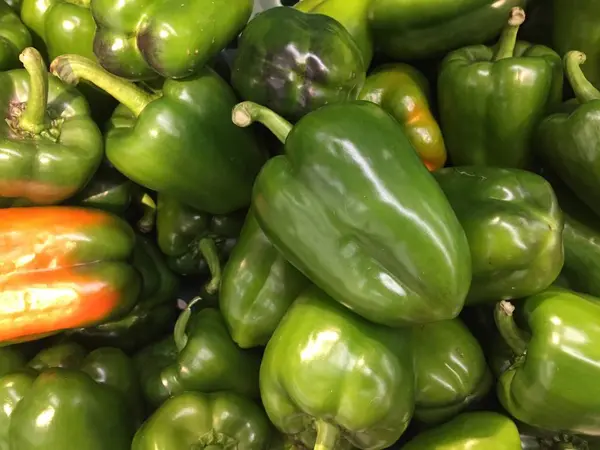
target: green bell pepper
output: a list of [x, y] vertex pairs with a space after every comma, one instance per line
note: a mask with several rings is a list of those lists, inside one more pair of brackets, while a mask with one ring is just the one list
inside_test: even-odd
[[90, 450], [128, 450], [138, 422], [141, 417], [141, 400], [136, 372], [131, 360], [117, 348], [102, 348], [88, 354], [76, 344], [64, 343], [44, 350], [19, 371], [9, 373], [0, 378], [0, 448], [4, 450], [42, 450], [76, 448]]
[[429, 424], [445, 422], [482, 398], [488, 393], [492, 385], [492, 375], [487, 365], [483, 351], [478, 342], [461, 320], [457, 318], [413, 327], [413, 342], [414, 368], [416, 376], [415, 418], [422, 422]]
[[251, 20], [241, 35], [232, 68], [232, 85], [243, 99], [259, 103], [292, 120], [296, 120], [308, 113], [326, 104], [342, 102], [356, 98], [365, 79], [366, 68], [360, 48], [343, 25], [327, 15], [306, 13], [289, 7], [276, 7], [263, 12]]
[[219, 299], [220, 310], [233, 340], [242, 348], [248, 348], [266, 345], [287, 309], [309, 282], [298, 270], [291, 265], [271, 243], [260, 228], [252, 210], [248, 214], [238, 241], [224, 270], [221, 285]]
[[499, 2], [495, 0], [435, 0], [431, 1], [413, 0], [373, 0], [369, 14], [369, 20], [377, 49], [396, 60], [420, 59], [442, 55], [449, 51], [468, 45], [485, 43], [499, 34], [512, 7], [523, 7], [527, 0], [507, 0]]
[[251, 102], [238, 103], [233, 112], [233, 121], [243, 127], [255, 121], [263, 122], [285, 145], [285, 155], [276, 156], [266, 163], [254, 185], [253, 206], [258, 222], [265, 234], [290, 262], [312, 281], [339, 302], [371, 321], [392, 326], [399, 326], [455, 318], [462, 308], [471, 278], [470, 254], [465, 234], [444, 194], [417, 155], [398, 123], [377, 105], [362, 100], [342, 104], [325, 106], [301, 119], [295, 127], [271, 111]]
[[450, 158], [455, 165], [482, 165], [523, 168], [529, 164], [532, 156], [532, 139], [536, 128], [547, 112], [561, 102], [563, 78], [560, 56], [550, 48], [516, 41], [518, 29], [525, 19], [525, 13], [519, 8], [514, 8], [501, 37], [496, 47], [476, 46], [467, 47], [450, 53], [442, 63], [438, 83], [438, 93], [441, 125]]
[[478, 412], [461, 414], [450, 421], [430, 430], [425, 431], [410, 441], [407, 445], [403, 446], [401, 450], [491, 450], [521, 450], [521, 442], [518, 429], [514, 422], [507, 417], [495, 412], [482, 411]]
[[230, 392], [209, 393], [187, 392], [166, 401], [144, 424], [136, 433], [131, 450], [213, 450], [222, 449], [267, 450], [275, 434], [263, 410], [250, 400]]
[[204, 392], [229, 391], [252, 397], [258, 397], [258, 377], [260, 362], [260, 354], [251, 351], [239, 349], [229, 336], [225, 323], [217, 309], [207, 308], [191, 315], [192, 302], [180, 316], [175, 326], [174, 334], [143, 350], [136, 356], [135, 361], [140, 373], [143, 392], [150, 405], [156, 408], [168, 398], [190, 390]]
[[280, 323], [266, 347], [260, 371], [260, 387], [263, 404], [271, 421], [278, 429], [303, 445], [316, 450], [349, 450], [353, 448], [377, 450], [390, 446], [400, 437], [407, 427], [414, 411], [415, 383], [412, 359], [410, 328], [390, 328], [367, 321], [338, 304], [316, 287], [311, 286], [298, 297]]
[[20, 58], [25, 68], [0, 73], [0, 107], [4, 113], [0, 128], [0, 207], [57, 204], [72, 196], [90, 180], [101, 162], [103, 151], [103, 140], [100, 131], [90, 116], [90, 110], [86, 101], [79, 93], [53, 77], [49, 77], [40, 53], [29, 47], [21, 53]]
[[600, 386], [597, 382], [600, 372], [600, 348], [597, 344], [600, 340], [600, 299], [557, 287], [552, 287], [519, 303], [526, 329], [519, 328], [513, 319], [515, 307], [506, 301], [499, 302], [496, 308], [496, 324], [501, 334], [516, 356], [512, 365], [500, 376], [497, 387], [497, 395], [502, 405], [512, 416], [526, 424], [558, 432], [577, 433], [585, 435], [599, 435], [598, 424], [600, 420]]
[[416, 69], [406, 64], [390, 64], [379, 67], [368, 76], [358, 98], [376, 103], [393, 116], [403, 127], [411, 143], [428, 169], [432, 171], [443, 167], [446, 161], [446, 149], [440, 128], [429, 106], [429, 99], [430, 95], [428, 82], [424, 75]]
[[23, 23], [15, 11], [4, 1], [0, 1], [0, 71], [3, 71], [19, 67], [19, 55], [25, 48], [30, 47], [32, 43], [32, 39], [28, 29]]
[[184, 0], [176, 5], [167, 0], [140, 0], [123, 3], [119, 0], [91, 0], [92, 13], [96, 23], [96, 30], [94, 38], [94, 52], [103, 68], [117, 75], [134, 80], [154, 78], [158, 75], [168, 78], [182, 78], [193, 75], [200, 70], [230, 42], [238, 35], [250, 17], [253, 3], [251, 0], [235, 0], [223, 3], [212, 0]]
[[210, 275], [211, 278], [205, 289], [210, 295], [218, 290], [221, 279], [221, 264], [227, 260], [236, 242], [242, 228], [245, 212], [239, 211], [226, 215], [212, 215], [201, 212], [185, 205], [173, 198], [159, 193], [157, 204], [157, 237], [159, 248], [168, 258], [168, 265], [175, 272], [182, 275]]
[[80, 79], [90, 81], [122, 102], [113, 115], [106, 138], [106, 156], [116, 169], [143, 187], [163, 193], [201, 211], [213, 214], [226, 214], [248, 206], [254, 179], [266, 159], [252, 133], [238, 129], [230, 121], [231, 111], [236, 101], [233, 90], [214, 72], [207, 67], [183, 81], [165, 80], [161, 93], [151, 94], [130, 82], [110, 74], [88, 59], [73, 54], [57, 57], [51, 64], [51, 71], [67, 82], [76, 84]]
[[[7, 374], [18, 370], [25, 366], [27, 362], [25, 358], [22, 354], [16, 347], [16, 345], [12, 345], [13, 346], [0, 347], [0, 378]], [[2, 446], [0, 443], [0, 449]]]
[[433, 173], [452, 206], [464, 229], [470, 246], [473, 276], [466, 304], [478, 303], [525, 297], [544, 290], [557, 278], [562, 268], [564, 260], [562, 236], [563, 232], [563, 215], [552, 187], [545, 179], [536, 174], [516, 169], [506, 169], [490, 167], [453, 167]]

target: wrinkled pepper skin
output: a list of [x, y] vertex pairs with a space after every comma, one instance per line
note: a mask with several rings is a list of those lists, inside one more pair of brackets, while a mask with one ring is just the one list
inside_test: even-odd
[[232, 85], [243, 99], [253, 101], [268, 107], [290, 120], [296, 120], [324, 105], [355, 99], [365, 79], [366, 68], [360, 49], [348, 31], [336, 20], [326, 15], [306, 13], [287, 7], [276, 7], [263, 12], [250, 21], [242, 33], [232, 68]]
[[3, 263], [0, 270], [3, 279], [0, 285], [0, 303], [2, 310], [0, 317], [0, 345], [6, 345], [16, 341], [29, 340], [67, 329], [94, 325], [122, 317], [132, 309], [139, 295], [141, 282], [137, 271], [127, 262], [133, 251], [135, 236], [129, 225], [115, 216], [101, 211], [64, 207], [44, 207], [40, 208], [11, 208], [0, 211], [0, 259]]
[[468, 239], [471, 252], [473, 278], [466, 304], [493, 303], [502, 299], [522, 298], [544, 290], [557, 278], [563, 266], [564, 256], [562, 239], [564, 219], [552, 186], [541, 176], [521, 170], [490, 167], [454, 167], [440, 170], [434, 174], [459, 219]]
[[238, 35], [250, 17], [253, 3], [251, 0], [184, 0], [174, 7], [172, 2], [165, 0], [138, 0], [125, 3], [115, 0], [91, 0], [92, 13], [97, 26], [94, 38], [94, 52], [100, 63], [107, 70], [119, 76], [135, 80], [153, 78], [159, 75], [166, 78], [182, 78], [193, 75]]
[[132, 361], [120, 350], [108, 347], [96, 350], [88, 354], [76, 344], [64, 343], [44, 350], [19, 371], [9, 373], [0, 378], [0, 447], [4, 450], [36, 450], [77, 448], [93, 450], [129, 450], [139, 416], [141, 405], [137, 376]]
[[492, 386], [492, 375], [487, 365], [483, 351], [477, 340], [461, 320], [456, 319], [415, 326], [413, 330], [413, 342], [414, 368], [416, 376], [415, 418], [424, 423], [431, 424], [445, 422], [485, 396]]
[[3, 0], [0, 4], [0, 71], [5, 71], [10, 69], [14, 69], [20, 66], [19, 59], [19, 54], [26, 48], [31, 46], [32, 40], [29, 30], [22, 22], [17, 13], [6, 3]]
[[454, 165], [495, 166], [513, 168], [524, 168], [531, 162], [533, 138], [536, 128], [547, 113], [562, 100], [563, 73], [560, 56], [548, 47], [521, 42], [514, 44], [520, 23], [524, 20], [523, 10], [513, 12], [500, 40], [495, 47], [473, 46], [457, 50], [449, 54], [442, 63], [438, 80], [438, 94], [440, 121], [449, 155]]
[[136, 433], [131, 450], [181, 450], [222, 449], [269, 450], [274, 432], [263, 410], [252, 401], [237, 394], [226, 392], [212, 393], [186, 392], [165, 402], [146, 422]]
[[54, 77], [48, 75], [43, 60], [35, 49], [28, 47], [20, 55], [26, 68], [0, 72], [0, 107], [3, 113], [0, 126], [0, 207], [58, 204], [73, 195], [89, 181], [100, 164], [103, 153], [103, 140], [100, 131], [90, 116], [90, 108], [83, 96]]
[[190, 317], [190, 308], [182, 313], [175, 326], [174, 340], [171, 336], [143, 350], [136, 357], [136, 364], [141, 374], [142, 388], [146, 398], [151, 406], [157, 407], [168, 398], [189, 390], [204, 392], [230, 391], [254, 398], [258, 397], [258, 376], [261, 356], [257, 353], [239, 349], [229, 336], [225, 323], [217, 309], [209, 308], [203, 309]]
[[545, 291], [517, 303], [517, 311], [527, 326], [527, 330], [518, 328], [513, 317], [514, 306], [507, 302], [500, 302], [496, 308], [496, 321], [499, 331], [516, 356], [512, 365], [500, 376], [497, 387], [497, 395], [503, 407], [514, 417], [525, 424], [558, 432], [575, 433], [600, 437], [600, 386], [597, 382], [600, 372], [597, 362], [600, 358], [600, 349], [597, 344], [600, 340], [600, 299], [552, 286]]
[[430, 171], [436, 170], [444, 166], [446, 159], [446, 150], [441, 130], [430, 108], [429, 101], [430, 95], [428, 82], [424, 75], [409, 65], [397, 63], [381, 66], [369, 75], [359, 95], [359, 99], [369, 101], [379, 105], [396, 119], [403, 127], [411, 143], [424, 163]]
[[292, 266], [271, 243], [260, 228], [253, 212], [249, 211], [239, 239], [225, 267], [221, 284], [219, 299], [220, 310], [227, 325], [230, 335], [240, 348], [249, 348], [266, 345], [290, 305], [309, 283], [302, 273]]
[[260, 371], [260, 387], [263, 404], [272, 423], [281, 431], [307, 447], [322, 450], [349, 450], [353, 448], [378, 450], [391, 446], [406, 429], [414, 411], [415, 379], [413, 369], [410, 330], [406, 328], [390, 328], [369, 322], [340, 305], [316, 287], [308, 287], [291, 306], [267, 345]]
[[506, 22], [506, 18], [513, 7], [524, 7], [527, 0], [508, 0], [500, 2], [493, 0], [438, 0], [426, 2], [419, 0], [373, 0], [369, 14], [370, 25], [374, 35], [376, 48], [395, 60], [411, 60], [438, 56], [466, 45], [482, 44], [498, 35]]
[[478, 412], [461, 414], [450, 421], [420, 434], [403, 447], [402, 450], [499, 450], [521, 450], [521, 443], [517, 427], [512, 420], [505, 416], [495, 412]]
[[285, 155], [277, 156], [267, 162], [256, 181], [253, 193], [253, 206], [259, 225], [283, 256], [313, 282], [339, 302], [371, 321], [392, 326], [401, 326], [455, 318], [461, 310], [471, 279], [470, 255], [466, 237], [449, 203], [433, 177], [422, 163], [399, 124], [377, 105], [363, 100], [325, 106], [301, 119], [294, 127], [272, 112], [249, 102], [239, 104], [234, 111], [234, 121], [247, 126], [255, 119], [270, 127], [285, 145]]

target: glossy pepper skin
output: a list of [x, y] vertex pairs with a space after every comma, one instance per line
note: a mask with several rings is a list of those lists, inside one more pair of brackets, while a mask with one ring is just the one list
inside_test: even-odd
[[520, 302], [517, 311], [528, 328], [522, 329], [517, 326], [514, 319], [514, 307], [507, 301], [500, 302], [496, 308], [496, 324], [505, 341], [512, 349], [516, 357], [512, 365], [500, 376], [497, 387], [497, 395], [503, 407], [514, 417], [525, 424], [553, 431], [599, 436], [600, 388], [597, 382], [600, 370], [596, 362], [600, 357], [600, 350], [597, 343], [600, 338], [600, 302], [598, 298], [556, 287], [552, 287]]
[[103, 67], [116, 75], [135, 80], [157, 77], [159, 75], [166, 78], [181, 78], [193, 75], [222, 50], [242, 29], [250, 17], [253, 4], [251, 0], [214, 1], [210, 0], [184, 0], [175, 7], [169, 0], [138, 0], [125, 3], [115, 0], [91, 0], [92, 13], [97, 26], [94, 38], [94, 52]]
[[268, 107], [290, 120], [296, 120], [324, 105], [355, 99], [365, 79], [366, 68], [360, 48], [343, 25], [327, 15], [306, 13], [289, 7], [276, 7], [263, 12], [251, 20], [242, 33], [232, 68], [232, 85], [243, 99], [253, 101]]
[[136, 433], [131, 450], [181, 450], [222, 449], [269, 450], [274, 433], [270, 424], [263, 410], [251, 400], [234, 393], [222, 392], [209, 394], [196, 392], [186, 392], [165, 402], [146, 422]]
[[438, 94], [440, 121], [449, 155], [455, 165], [496, 166], [514, 168], [526, 168], [532, 156], [532, 139], [536, 128], [547, 112], [561, 101], [563, 79], [561, 59], [555, 51], [547, 47], [520, 42], [516, 43], [517, 32], [525, 17], [523, 10], [515, 7], [496, 47], [472, 46], [457, 50], [449, 54], [442, 63], [438, 80]]
[[19, 56], [26, 69], [17, 69], [0, 73], [0, 105], [3, 115], [0, 127], [0, 207], [58, 204], [71, 196], [89, 181], [100, 164], [103, 152], [102, 134], [90, 116], [90, 110], [86, 101], [78, 92], [47, 73], [43, 60], [38, 51], [28, 46]]
[[414, 368], [416, 376], [415, 419], [428, 424], [445, 422], [485, 396], [492, 386], [492, 375], [487, 365], [483, 351], [477, 340], [461, 320], [457, 318], [413, 327], [413, 342]]
[[217, 309], [207, 308], [191, 315], [191, 306], [187, 307], [176, 322], [174, 334], [143, 350], [136, 357], [136, 364], [141, 374], [142, 386], [145, 396], [151, 406], [157, 407], [168, 398], [189, 390], [204, 392], [230, 391], [254, 398], [258, 396], [258, 376], [261, 356], [257, 353], [239, 349], [229, 335], [225, 324]]
[[73, 55], [65, 55], [55, 59], [51, 66], [52, 72], [71, 83], [87, 79], [122, 102], [113, 115], [106, 138], [106, 156], [116, 169], [141, 186], [170, 196], [194, 208], [212, 214], [227, 214], [247, 206], [250, 201], [252, 184], [265, 158], [249, 130], [239, 130], [231, 122], [230, 117], [236, 98], [230, 87], [211, 69], [205, 68], [185, 80], [166, 80], [162, 87], [162, 93], [150, 94], [132, 83], [110, 74], [88, 59]]
[[4, 262], [0, 270], [3, 279], [0, 285], [0, 345], [6, 345], [16, 341], [29, 340], [67, 329], [94, 325], [122, 317], [132, 309], [140, 291], [140, 278], [134, 267], [127, 262], [133, 251], [135, 236], [128, 224], [115, 216], [101, 211], [64, 207], [42, 207], [38, 208], [11, 208], [0, 211], [0, 259]]
[[309, 287], [294, 302], [270, 339], [263, 357], [260, 373], [261, 398], [271, 422], [281, 431], [307, 447], [319, 450], [364, 449], [384, 449], [393, 444], [406, 429], [414, 411], [415, 380], [413, 368], [410, 330], [406, 328], [390, 328], [369, 322], [340, 305], [316, 287]]
[[238, 241], [225, 267], [220, 288], [219, 301], [220, 310], [227, 325], [230, 335], [239, 347], [246, 348], [266, 345], [291, 303], [310, 282], [300, 272], [287, 261], [268, 239], [260, 228], [252, 209], [247, 216]]
[[105, 347], [88, 354], [76, 344], [64, 343], [45, 349], [20, 370], [7, 374], [0, 378], [0, 449], [30, 450], [78, 448], [93, 450], [128, 450], [140, 415], [141, 402], [137, 377], [132, 361], [121, 350]]
[[244, 127], [257, 120], [268, 126], [285, 145], [285, 155], [277, 156], [267, 162], [256, 181], [253, 193], [253, 207], [259, 224], [265, 234], [290, 262], [313, 282], [339, 302], [371, 321], [392, 326], [400, 326], [454, 318], [462, 308], [471, 277], [469, 248], [464, 232], [442, 191], [417, 155], [398, 123], [377, 105], [362, 100], [342, 104], [325, 106], [301, 119], [294, 127], [268, 109], [249, 102], [238, 104], [233, 112], [233, 120]]
[[512, 420], [505, 416], [495, 412], [481, 411], [483, 412], [464, 413], [437, 427], [426, 431], [420, 434], [403, 447], [402, 450], [487, 450], [491, 449], [498, 450], [521, 450], [521, 443], [517, 427]]
[[501, 2], [493, 0], [437, 0], [433, 2], [424, 2], [420, 0], [373, 0], [369, 14], [370, 25], [374, 35], [376, 48], [396, 60], [411, 60], [438, 56], [466, 45], [485, 43], [499, 34], [512, 7], [524, 7], [527, 0], [508, 0]]
[[447, 168], [437, 171], [434, 175], [447, 197], [464, 229], [471, 249], [472, 270], [473, 276], [466, 304], [495, 302], [502, 299], [522, 298], [544, 290], [557, 278], [563, 266], [564, 256], [562, 239], [564, 219], [552, 186], [541, 176], [521, 170], [474, 166]]
[[378, 104], [398, 121], [403, 127], [411, 143], [428, 169], [432, 171], [443, 167], [446, 161], [446, 150], [441, 130], [431, 110], [429, 102], [430, 95], [428, 82], [424, 75], [416, 69], [406, 64], [395, 63], [379, 67], [368, 76], [358, 98]]
[[5, 1], [0, 2], [0, 71], [3, 71], [16, 68], [20, 66], [19, 59], [19, 55], [25, 48], [30, 47], [32, 43], [32, 39], [28, 29], [22, 22], [18, 15]]

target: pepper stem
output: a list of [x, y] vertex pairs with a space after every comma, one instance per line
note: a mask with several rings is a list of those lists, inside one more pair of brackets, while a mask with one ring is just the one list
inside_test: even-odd
[[317, 436], [315, 444], [313, 450], [333, 450], [336, 448], [339, 437], [339, 431], [337, 427], [323, 420], [317, 420], [316, 425]]
[[29, 93], [26, 107], [22, 114], [18, 120], [18, 127], [22, 130], [34, 134], [38, 134], [45, 130], [47, 125], [46, 119], [47, 117], [48, 87], [48, 73], [42, 57], [38, 51], [32, 47], [28, 47], [23, 50], [19, 58], [29, 75]]
[[100, 65], [89, 59], [78, 55], [69, 54], [59, 56], [51, 63], [50, 71], [66, 83], [74, 85], [78, 84], [80, 80], [85, 80], [93, 84], [110, 95], [133, 112], [136, 117], [140, 114], [147, 105], [158, 97], [143, 90], [132, 82], [116, 76], [103, 69]]
[[509, 20], [503, 30], [498, 43], [498, 47], [495, 55], [494, 56], [494, 61], [512, 57], [513, 56], [518, 34], [518, 30], [525, 20], [525, 13], [523, 9], [518, 7], [513, 7], [510, 12]]
[[185, 347], [188, 341], [188, 337], [186, 331], [187, 326], [192, 314], [192, 308], [197, 302], [202, 301], [202, 297], [195, 297], [180, 314], [175, 324], [174, 329], [173, 335], [175, 344], [178, 351], [182, 351]]
[[569, 81], [577, 98], [580, 103], [585, 103], [592, 100], [600, 99], [600, 91], [594, 87], [592, 83], [586, 78], [580, 66], [586, 61], [586, 56], [584, 53], [577, 51], [569, 51], [564, 57], [563, 63], [565, 68], [566, 74]]
[[143, 212], [142, 216], [137, 223], [138, 229], [143, 233], [149, 233], [153, 229], [155, 221], [156, 211], [156, 204], [152, 198], [148, 193], [144, 193], [140, 201]]
[[206, 261], [211, 275], [211, 281], [206, 285], [205, 289], [208, 294], [214, 294], [219, 288], [221, 280], [221, 265], [215, 241], [211, 237], [206, 237], [199, 240], [198, 247], [200, 252]]
[[232, 119], [233, 123], [240, 127], [247, 127], [254, 122], [260, 122], [270, 130], [278, 139], [281, 143], [285, 143], [286, 139], [292, 128], [292, 124], [271, 110], [254, 102], [247, 101], [238, 104], [233, 108], [232, 115]]
[[513, 315], [515, 307], [509, 301], [501, 301], [496, 306], [494, 316], [496, 325], [502, 337], [515, 354], [519, 356], [525, 354], [527, 349], [529, 339], [524, 332], [517, 327]]

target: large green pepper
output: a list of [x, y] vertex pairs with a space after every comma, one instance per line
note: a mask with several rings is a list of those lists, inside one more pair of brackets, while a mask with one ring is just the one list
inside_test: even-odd
[[414, 368], [416, 376], [415, 418], [426, 423], [437, 423], [446, 421], [485, 396], [492, 386], [492, 375], [487, 365], [483, 351], [478, 342], [461, 320], [456, 319], [415, 326], [413, 330], [414, 360]]
[[100, 131], [90, 116], [90, 110], [86, 101], [80, 94], [54, 77], [49, 77], [40, 54], [29, 46], [19, 56], [25, 68], [0, 73], [0, 105], [4, 119], [0, 123], [0, 207], [57, 204], [72, 196], [90, 180], [101, 162], [103, 151], [103, 140]]
[[231, 392], [222, 392], [210, 394], [194, 392], [186, 392], [165, 402], [144, 424], [136, 433], [131, 450], [206, 450], [229, 449], [252, 450], [268, 450], [274, 435], [271, 425], [262, 409], [250, 400]]
[[143, 391], [151, 406], [157, 407], [168, 398], [190, 390], [204, 392], [231, 391], [253, 397], [258, 397], [258, 377], [260, 362], [260, 355], [254, 352], [239, 349], [229, 336], [225, 323], [218, 310], [207, 308], [191, 315], [192, 302], [180, 316], [176, 324], [173, 337], [169, 336], [156, 344], [141, 351], [136, 357], [136, 364], [140, 371]]
[[113, 116], [106, 139], [106, 154], [109, 161], [121, 172], [140, 185], [170, 196], [196, 209], [213, 214], [228, 214], [249, 204], [253, 181], [264, 161], [264, 156], [250, 132], [237, 129], [230, 121], [231, 110], [236, 100], [231, 88], [212, 69], [206, 68], [182, 81], [166, 80], [160, 93], [150, 94], [132, 83], [110, 74], [88, 59], [74, 55], [65, 55], [55, 59], [51, 66], [51, 71], [70, 83], [77, 83], [80, 79], [90, 81], [116, 98], [122, 103]]
[[494, 0], [373, 0], [369, 16], [370, 23], [374, 36], [376, 48], [397, 60], [418, 59], [442, 55], [451, 50], [467, 45], [484, 43], [493, 38], [500, 32], [512, 7], [524, 6], [527, 0], [507, 0], [499, 2]]
[[420, 434], [401, 449], [403, 450], [521, 450], [521, 442], [518, 429], [514, 422], [506, 416], [493, 412], [481, 411], [483, 412], [464, 413], [444, 424]]
[[437, 180], [450, 202], [466, 233], [471, 251], [473, 277], [466, 303], [495, 302], [499, 300], [525, 297], [544, 290], [557, 278], [562, 268], [564, 259], [562, 238], [563, 230], [563, 215], [551, 185], [541, 176], [523, 170], [488, 167], [458, 167], [442, 169], [434, 174]]
[[94, 52], [102, 66], [114, 74], [131, 79], [143, 79], [156, 77], [181, 78], [193, 75], [222, 50], [242, 29], [251, 15], [253, 1], [249, 0], [236, 0], [225, 2], [210, 0], [183, 0], [175, 5], [167, 0], [140, 0], [123, 3], [119, 0], [91, 0], [91, 8], [97, 26], [94, 41]]
[[0, 0], [0, 71], [16, 68], [19, 66], [19, 54], [26, 48], [31, 46], [32, 40], [30, 33], [17, 14], [6, 2]]
[[270, 128], [285, 145], [285, 154], [271, 159], [262, 170], [254, 186], [253, 207], [259, 224], [267, 236], [291, 263], [336, 300], [371, 321], [396, 326], [455, 318], [462, 308], [471, 278], [470, 254], [465, 234], [444, 194], [419, 158], [398, 123], [377, 105], [362, 100], [342, 104], [325, 106], [301, 119], [295, 127], [268, 109], [249, 102], [238, 104], [233, 113], [234, 122], [244, 127], [257, 120]]
[[260, 371], [261, 398], [271, 422], [281, 431], [309, 448], [317, 450], [349, 450], [353, 446], [362, 449], [378, 450], [392, 445], [406, 429], [414, 411], [415, 379], [413, 370], [410, 328], [390, 328], [367, 321], [338, 304], [316, 287], [309, 287], [294, 302], [284, 317], [267, 345]]
[[370, 101], [379, 105], [396, 119], [403, 127], [411, 143], [429, 170], [435, 170], [443, 167], [446, 161], [446, 149], [440, 128], [429, 106], [429, 87], [427, 79], [417, 69], [405, 64], [391, 64], [380, 67], [369, 75], [359, 95], [359, 99]]
[[526, 15], [520, 8], [513, 8], [510, 18], [496, 47], [478, 46], [467, 47], [451, 53], [443, 60], [438, 81], [438, 92], [441, 124], [447, 148], [453, 163], [457, 165], [484, 165], [521, 168], [526, 167], [531, 160], [532, 138], [536, 128], [547, 112], [562, 100], [563, 77], [561, 60], [557, 53], [548, 47], [516, 42], [517, 32]]
[[513, 317], [515, 308], [509, 302], [503, 301], [496, 306], [496, 321], [499, 331], [516, 356], [512, 365], [500, 376], [497, 388], [498, 397], [503, 406], [512, 416], [526, 424], [554, 431], [578, 433], [586, 435], [599, 435], [600, 411], [600, 367], [597, 362], [600, 358], [600, 327], [600, 299], [552, 286], [545, 291], [530, 297], [519, 303], [519, 309], [527, 329], [518, 328]]
[[353, 38], [339, 22], [327, 15], [305, 13], [289, 7], [276, 7], [260, 14], [252, 19], [241, 35], [232, 69], [232, 85], [244, 99], [257, 102], [292, 120], [296, 120], [308, 113], [326, 104], [351, 100], [357, 96], [365, 79], [366, 67], [360, 50]]
[[39, 450], [76, 448], [90, 450], [128, 450], [140, 417], [141, 405], [137, 375], [133, 364], [125, 354], [115, 348], [102, 348], [88, 354], [76, 344], [64, 343], [44, 350], [19, 371], [9, 373], [0, 378], [0, 449], [5, 450]]
[[233, 340], [242, 348], [250, 348], [266, 344], [290, 305], [309, 282], [298, 270], [291, 265], [271, 243], [260, 228], [252, 210], [248, 214], [238, 241], [224, 270], [220, 291], [219, 300], [220, 309]]

